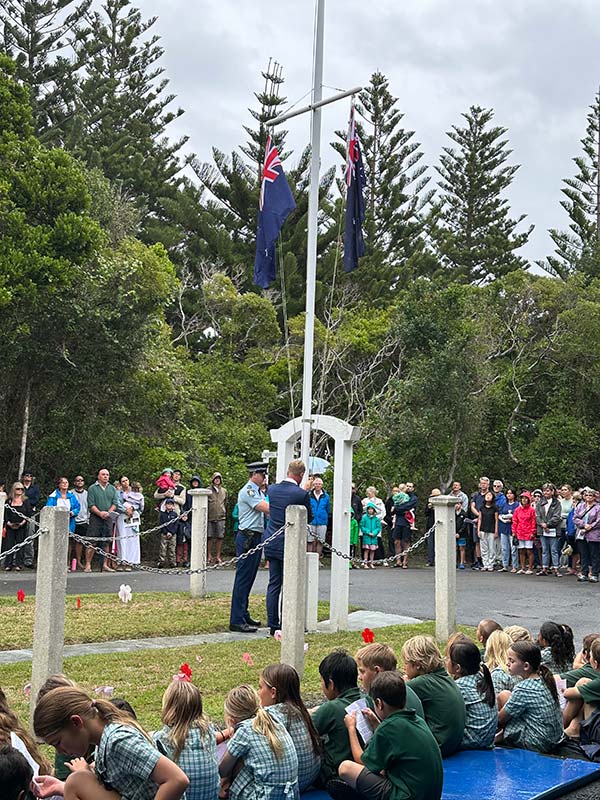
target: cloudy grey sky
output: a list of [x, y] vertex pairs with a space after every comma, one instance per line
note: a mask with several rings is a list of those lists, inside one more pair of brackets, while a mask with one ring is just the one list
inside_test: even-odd
[[[444, 133], [471, 104], [495, 108], [497, 123], [508, 128], [514, 163], [521, 164], [510, 194], [514, 215], [525, 213], [536, 227], [529, 244], [520, 252], [532, 260], [544, 257], [552, 247], [546, 229], [566, 226], [566, 215], [559, 206], [561, 179], [573, 173], [572, 157], [579, 153], [588, 108], [600, 83], [600, 17], [597, 0], [335, 0], [326, 0], [324, 85], [347, 88], [366, 83], [375, 69], [384, 72], [404, 114], [404, 126], [414, 130], [425, 151], [424, 162], [433, 166], [446, 139]], [[170, 87], [187, 113], [172, 126], [172, 135], [183, 133], [190, 135], [189, 149], [208, 161], [212, 144], [229, 151], [245, 140], [242, 124], [248, 124], [252, 93], [261, 88], [260, 74], [271, 56], [284, 65], [285, 93], [291, 104], [311, 88], [314, 0], [138, 0], [144, 15], [159, 17], [154, 30], [161, 35]], [[330, 146], [334, 130], [345, 127], [349, 101], [342, 101], [323, 110], [323, 165], [336, 162]], [[309, 115], [288, 122], [288, 143], [297, 153], [309, 140]]]

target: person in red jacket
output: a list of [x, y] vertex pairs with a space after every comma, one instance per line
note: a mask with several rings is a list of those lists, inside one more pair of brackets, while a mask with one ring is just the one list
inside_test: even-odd
[[531, 495], [529, 491], [523, 491], [520, 496], [520, 505], [513, 511], [512, 527], [512, 531], [518, 540], [518, 547], [520, 566], [517, 574], [524, 574], [529, 575], [533, 574], [534, 558], [534, 540], [536, 533], [536, 517], [535, 510], [531, 503]]

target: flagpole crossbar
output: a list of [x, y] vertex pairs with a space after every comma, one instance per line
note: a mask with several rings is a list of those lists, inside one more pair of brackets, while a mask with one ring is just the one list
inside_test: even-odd
[[356, 87], [352, 89], [342, 92], [320, 101], [300, 108], [278, 116], [266, 122], [267, 126], [272, 127], [276, 126], [294, 117], [320, 108], [324, 106], [345, 98], [359, 93], [363, 87]]

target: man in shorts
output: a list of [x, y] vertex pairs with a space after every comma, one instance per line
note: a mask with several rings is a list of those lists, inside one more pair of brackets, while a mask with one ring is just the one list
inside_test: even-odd
[[[228, 495], [227, 491], [222, 484], [222, 475], [218, 472], [214, 472], [211, 478], [211, 494], [208, 499], [208, 564], [222, 563], [221, 553], [225, 530], [227, 511], [227, 503]], [[213, 541], [215, 544], [215, 554], [214, 559], [212, 554], [213, 548]]]

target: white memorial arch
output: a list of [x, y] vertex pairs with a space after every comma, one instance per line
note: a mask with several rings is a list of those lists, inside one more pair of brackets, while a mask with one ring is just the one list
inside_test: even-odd
[[[333, 509], [332, 546], [344, 553], [349, 553], [350, 521], [353, 449], [361, 434], [360, 428], [329, 415], [321, 415], [311, 418], [311, 428], [321, 431], [334, 440], [334, 480], [332, 504]], [[346, 630], [348, 626], [349, 580], [350, 569], [346, 560], [339, 558], [332, 558], [331, 567], [330, 610], [331, 631]], [[302, 432], [302, 418], [298, 417], [289, 421], [278, 429], [270, 431], [272, 441], [277, 444], [277, 464], [276, 481], [281, 481], [286, 475], [287, 466], [295, 456], [295, 449]]]

